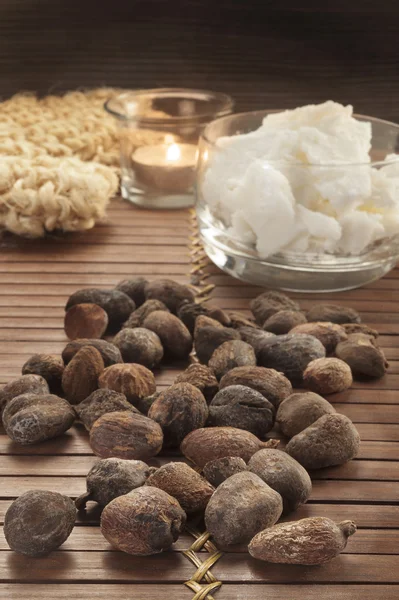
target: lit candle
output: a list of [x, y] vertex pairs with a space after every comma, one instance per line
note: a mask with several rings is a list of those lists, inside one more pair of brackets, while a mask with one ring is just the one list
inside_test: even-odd
[[163, 144], [148, 146], [143, 146], [137, 149], [132, 156], [132, 165], [135, 173], [136, 185], [141, 185], [163, 191], [176, 193], [187, 192], [193, 186], [195, 179], [195, 168], [197, 160], [197, 146], [192, 144], [174, 143], [169, 145]]

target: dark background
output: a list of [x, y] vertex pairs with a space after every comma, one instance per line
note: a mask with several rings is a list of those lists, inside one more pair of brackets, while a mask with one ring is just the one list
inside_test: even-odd
[[0, 94], [4, 98], [19, 90], [36, 90], [41, 94], [62, 92], [69, 89], [107, 85], [134, 88], [142, 87], [181, 86], [209, 88], [230, 93], [237, 99], [237, 109], [292, 107], [329, 98], [345, 103], [352, 103], [357, 111], [399, 121], [398, 93], [399, 89], [399, 0], [300, 0], [296, 1], [240, 0], [128, 0], [0, 0]]

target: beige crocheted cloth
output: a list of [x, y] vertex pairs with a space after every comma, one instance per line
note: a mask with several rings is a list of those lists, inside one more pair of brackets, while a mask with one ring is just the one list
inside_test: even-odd
[[0, 227], [24, 236], [39, 237], [53, 230], [76, 231], [92, 228], [97, 220], [104, 217], [107, 204], [118, 189], [119, 142], [116, 125], [113, 118], [104, 112], [103, 103], [115, 90], [103, 88], [86, 92], [71, 92], [61, 96], [50, 96], [40, 99], [33, 95], [19, 94], [0, 104]]

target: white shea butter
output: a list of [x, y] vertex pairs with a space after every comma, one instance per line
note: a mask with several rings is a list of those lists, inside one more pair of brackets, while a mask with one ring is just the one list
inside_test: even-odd
[[379, 169], [371, 165], [370, 154], [372, 132], [371, 124], [354, 119], [352, 107], [329, 101], [319, 105], [311, 105], [266, 116], [258, 130], [250, 133], [220, 138], [210, 156], [203, 180], [202, 193], [211, 213], [225, 225], [233, 239], [254, 246], [262, 259], [278, 251], [359, 254], [375, 241], [399, 233], [399, 156], [392, 154], [387, 156], [388, 164]]

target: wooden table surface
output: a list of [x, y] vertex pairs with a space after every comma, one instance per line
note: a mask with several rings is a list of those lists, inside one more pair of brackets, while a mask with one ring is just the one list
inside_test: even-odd
[[[212, 595], [217, 600], [292, 600], [397, 600], [399, 596], [399, 346], [399, 310], [398, 306], [399, 270], [395, 270], [381, 280], [361, 289], [328, 296], [329, 300], [358, 308], [365, 322], [381, 331], [380, 342], [391, 364], [385, 378], [366, 384], [356, 382], [351, 390], [331, 398], [337, 410], [347, 415], [355, 422], [362, 439], [360, 456], [349, 464], [315, 473], [312, 497], [292, 518], [321, 515], [340, 520], [353, 518], [360, 528], [341, 556], [323, 567], [289, 567], [262, 563], [241, 552], [224, 554], [212, 569], [213, 576], [224, 585]], [[63, 326], [64, 305], [69, 294], [81, 287], [93, 286], [106, 288], [129, 276], [142, 275], [152, 278], [167, 276], [182, 282], [188, 282], [191, 256], [189, 252], [190, 212], [149, 212], [136, 210], [129, 204], [116, 200], [109, 211], [109, 222], [85, 234], [36, 242], [3, 242], [0, 264], [0, 385], [18, 376], [25, 360], [35, 352], [60, 353], [66, 342]], [[181, 552], [192, 544], [193, 537], [184, 534], [171, 550], [155, 557], [136, 558], [111, 549], [98, 529], [98, 511], [92, 509], [79, 517], [76, 527], [63, 547], [46, 558], [36, 559], [24, 557], [9, 550], [1, 531], [0, 536], [0, 599], [32, 600], [133, 599], [137, 600], [192, 599], [195, 594], [183, 584], [192, 577], [197, 568]], [[78, 425], [60, 438], [27, 449], [11, 443], [3, 431], [0, 436], [0, 520], [14, 497], [29, 489], [50, 489], [75, 497], [84, 491], [86, 474], [95, 461], [89, 446], [86, 432]], [[211, 302], [229, 309], [247, 310], [249, 301], [259, 290], [235, 280], [210, 265], [207, 282], [215, 284]], [[179, 369], [166, 368], [156, 376], [160, 388], [172, 383]], [[316, 296], [298, 295], [304, 309], [316, 300]], [[197, 556], [204, 560], [208, 555], [198, 551]]]

